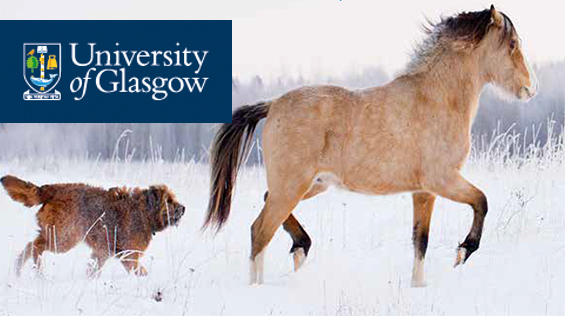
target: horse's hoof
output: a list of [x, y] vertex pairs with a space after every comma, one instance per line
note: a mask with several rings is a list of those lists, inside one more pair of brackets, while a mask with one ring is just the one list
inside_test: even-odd
[[296, 272], [301, 268], [304, 263], [306, 259], [306, 257], [305, 252], [303, 248], [298, 248], [293, 252], [294, 266], [294, 271]]
[[263, 283], [263, 273], [264, 255], [264, 251], [263, 251], [253, 259], [252, 259], [250, 263], [250, 267], [249, 284], [253, 286], [254, 285], [259, 285]]
[[458, 247], [454, 267], [456, 267], [461, 264], [464, 264], [467, 258], [467, 249], [466, 249], [462, 247]]
[[424, 270], [424, 263], [423, 258], [415, 257], [414, 266], [412, 274], [411, 286], [414, 287], [425, 287], [426, 285], [426, 278]]
[[411, 284], [412, 287], [415, 288], [422, 288], [427, 286], [427, 282], [424, 280], [418, 280], [412, 279]]
[[263, 284], [263, 279], [264, 278], [252, 275], [250, 277], [249, 285], [253, 287], [258, 287]]

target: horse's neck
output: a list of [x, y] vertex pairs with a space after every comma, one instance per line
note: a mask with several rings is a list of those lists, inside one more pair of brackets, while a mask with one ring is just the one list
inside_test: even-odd
[[485, 82], [478, 70], [476, 62], [470, 56], [468, 60], [463, 60], [459, 57], [455, 56], [447, 56], [425, 71], [418, 74], [419, 79], [415, 80], [416, 88], [426, 94], [428, 100], [435, 103], [440, 109], [444, 108], [454, 115], [456, 115], [468, 122], [469, 128], [477, 113], [479, 97]]

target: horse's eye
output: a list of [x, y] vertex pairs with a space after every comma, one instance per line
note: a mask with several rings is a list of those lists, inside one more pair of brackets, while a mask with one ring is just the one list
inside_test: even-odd
[[517, 41], [515, 40], [510, 40], [510, 47], [511, 51], [514, 51], [517, 45]]

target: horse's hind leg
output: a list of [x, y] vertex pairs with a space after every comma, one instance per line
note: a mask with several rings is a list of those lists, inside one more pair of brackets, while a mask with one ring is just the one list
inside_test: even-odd
[[413, 194], [413, 210], [414, 214], [413, 225], [414, 264], [411, 283], [413, 287], [422, 287], [426, 285], [424, 267], [424, 261], [427, 248], [430, 223], [436, 196], [432, 194], [423, 192]]
[[260, 214], [254, 222], [251, 228], [251, 236], [252, 246], [250, 260], [251, 258], [250, 281], [251, 284], [259, 284], [263, 283], [263, 272], [264, 252], [266, 247], [274, 235], [276, 231], [291, 214], [292, 211], [308, 190], [311, 183], [311, 179], [300, 181], [288, 181], [285, 183], [295, 183], [298, 185], [286, 185], [287, 193], [280, 189], [270, 190], [264, 207]]
[[[315, 196], [327, 190], [329, 186], [328, 185], [316, 182], [310, 189], [302, 198], [302, 200], [306, 200]], [[264, 195], [264, 201], [266, 202], [269, 193], [267, 190]]]
[[483, 192], [471, 184], [460, 175], [457, 170], [446, 177], [440, 178], [438, 182], [442, 184], [435, 187], [432, 192], [444, 197], [457, 202], [469, 204], [473, 209], [474, 213], [474, 217], [471, 229], [464, 241], [458, 246], [455, 266], [466, 262], [470, 255], [479, 248], [481, 238], [484, 224], [484, 220], [488, 210], [487, 199]]
[[[289, 252], [293, 254], [294, 268], [295, 273], [300, 268], [305, 261], [312, 243], [311, 239], [305, 230], [293, 214], [290, 214], [287, 219], [283, 223], [283, 228], [290, 236], [292, 238], [293, 244]], [[318, 183], [316, 183], [306, 194], [301, 200], [305, 200], [313, 197], [327, 190], [328, 186]], [[268, 195], [268, 190], [263, 197], [266, 202]]]

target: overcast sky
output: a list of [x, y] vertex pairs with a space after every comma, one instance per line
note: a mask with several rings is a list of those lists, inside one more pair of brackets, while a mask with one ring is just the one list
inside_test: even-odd
[[492, 3], [512, 19], [522, 39], [528, 58], [535, 63], [544, 63], [565, 59], [565, 0], [524, 1], [520, 0], [484, 1], [476, 0], [456, 1], [450, 0], [404, 1], [334, 0], [214, 0], [144, 1], [104, 0], [100, 1], [84, 0], [0, 0], [0, 19], [233, 19], [233, 74], [245, 79], [257, 74], [267, 78], [302, 75], [306, 77], [331, 75], [336, 76], [370, 66], [384, 67], [391, 74], [401, 69], [406, 63], [412, 48], [423, 37], [419, 27], [426, 17], [436, 22], [441, 14], [447, 16], [463, 10], [477, 11], [487, 8]]

